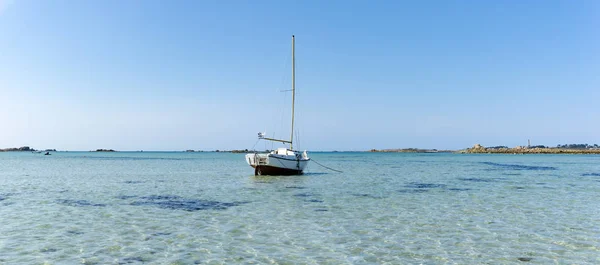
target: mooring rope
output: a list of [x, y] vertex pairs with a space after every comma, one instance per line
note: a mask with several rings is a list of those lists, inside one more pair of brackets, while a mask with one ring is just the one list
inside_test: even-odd
[[312, 158], [311, 157], [311, 161], [312, 161], [321, 166], [325, 168], [336, 172], [343, 173], [343, 171], [337, 170], [330, 167], [324, 166], [326, 165], [321, 164]]

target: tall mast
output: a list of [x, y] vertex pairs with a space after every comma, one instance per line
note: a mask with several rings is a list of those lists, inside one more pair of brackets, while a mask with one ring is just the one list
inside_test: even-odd
[[293, 144], [292, 146], [294, 131], [294, 113], [295, 93], [295, 38], [293, 34], [292, 39], [292, 118], [291, 129], [290, 146], [290, 150], [293, 150]]

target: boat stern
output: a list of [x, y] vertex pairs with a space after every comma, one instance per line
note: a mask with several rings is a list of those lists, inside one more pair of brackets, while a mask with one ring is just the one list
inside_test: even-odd
[[255, 167], [256, 163], [255, 162], [255, 154], [246, 154], [245, 157], [245, 159], [248, 164], [249, 165], [253, 167]]
[[269, 160], [268, 159], [269, 155], [267, 154], [263, 154], [254, 153], [250, 154], [246, 154], [245, 157], [246, 162], [252, 167], [255, 167], [259, 165], [267, 165], [269, 164]]

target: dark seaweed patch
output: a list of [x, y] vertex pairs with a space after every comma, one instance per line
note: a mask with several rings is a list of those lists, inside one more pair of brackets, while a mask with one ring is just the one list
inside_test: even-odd
[[483, 164], [502, 168], [512, 170], [557, 170], [557, 168], [555, 167], [541, 166], [529, 166], [525, 165], [509, 164], [505, 164], [489, 162], [480, 162]]
[[141, 257], [128, 257], [124, 258], [118, 263], [122, 265], [123, 264], [139, 263], [143, 263], [146, 261]]
[[287, 186], [284, 188], [289, 189], [306, 189], [306, 187], [298, 186]]
[[159, 232], [151, 234], [153, 236], [166, 236], [171, 235], [171, 233], [165, 232]]
[[193, 199], [185, 199], [179, 196], [169, 195], [151, 195], [153, 196], [140, 197], [142, 200], [131, 203], [131, 205], [138, 206], [155, 206], [160, 208], [169, 209], [189, 211], [210, 210], [224, 210], [234, 206], [239, 206], [248, 202], [223, 202], [207, 200]]
[[443, 184], [425, 183], [411, 182], [413, 183], [407, 183], [409, 184], [405, 185], [406, 188], [421, 189], [427, 189], [440, 188], [444, 188], [447, 186]]
[[481, 178], [460, 178], [458, 179], [462, 181], [479, 182], [491, 182], [495, 181], [493, 179]]
[[129, 184], [138, 184], [145, 183], [145, 181], [141, 181], [136, 180], [132, 181], [125, 181], [122, 183]]
[[43, 253], [49, 253], [56, 252], [59, 250], [55, 248], [44, 248], [39, 251]]
[[591, 176], [600, 177], [600, 173], [585, 173], [580, 176]]
[[398, 190], [398, 192], [403, 193], [424, 193], [428, 191], [428, 189], [400, 189], [402, 190]]
[[532, 260], [532, 258], [530, 257], [521, 257], [517, 258], [519, 261], [524, 262], [528, 262]]
[[7, 198], [18, 194], [16, 193], [0, 193], [0, 201], [6, 200]]
[[310, 197], [314, 195], [310, 193], [298, 193], [300, 194], [295, 194], [292, 196], [299, 197]]
[[468, 191], [472, 189], [467, 188], [450, 188], [447, 190], [452, 191]]
[[320, 203], [324, 202], [322, 200], [314, 199], [309, 199], [311, 200], [306, 200], [306, 202], [311, 202]]
[[397, 190], [399, 191], [397, 192], [406, 193], [423, 193], [428, 191], [432, 189], [441, 188], [446, 188], [446, 184], [425, 183], [416, 182], [413, 182], [409, 183], [404, 186], [406, 189]]
[[321, 212], [325, 212], [329, 210], [325, 209], [315, 209], [314, 211]]
[[116, 196], [116, 198], [124, 200], [133, 198], [137, 198], [139, 196], [131, 195], [119, 195], [121, 196]]
[[67, 233], [71, 235], [79, 235], [84, 234], [84, 232], [73, 230], [68, 230]]
[[58, 203], [69, 206], [80, 207], [90, 206], [99, 207], [103, 207], [107, 205], [105, 204], [98, 204], [90, 202], [86, 200], [73, 200], [65, 199], [61, 199], [56, 201]]
[[354, 193], [350, 195], [352, 195], [358, 197], [370, 198], [375, 199], [379, 199], [383, 198], [383, 197], [371, 195], [370, 194]]
[[182, 197], [175, 195], [153, 195], [149, 196], [141, 197], [141, 199], [153, 201], [160, 200], [175, 200], [182, 199]]

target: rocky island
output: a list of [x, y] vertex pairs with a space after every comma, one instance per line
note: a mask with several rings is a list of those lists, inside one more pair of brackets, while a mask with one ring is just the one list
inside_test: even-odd
[[94, 152], [116, 152], [115, 150], [111, 149], [98, 149]]
[[21, 151], [36, 151], [36, 150], [27, 146], [23, 146], [25, 147], [15, 148], [10, 148], [0, 149], [0, 152], [4, 152]]
[[465, 153], [469, 154], [482, 153], [513, 154], [600, 154], [600, 148], [596, 145], [580, 144], [558, 145], [557, 147], [537, 146], [518, 146], [513, 148], [509, 148], [505, 146], [485, 147], [479, 144], [475, 144], [473, 147], [458, 151], [456, 153]]

